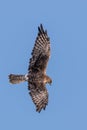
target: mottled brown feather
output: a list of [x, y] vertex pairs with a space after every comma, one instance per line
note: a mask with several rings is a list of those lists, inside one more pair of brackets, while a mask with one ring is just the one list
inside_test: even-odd
[[50, 56], [50, 41], [46, 30], [45, 32], [41, 23], [40, 27], [38, 27], [38, 35], [35, 41], [35, 44], [31, 54], [32, 54], [32, 58], [31, 56], [30, 60], [29, 64], [30, 62], [29, 66], [28, 71], [29, 69], [29, 73], [41, 71], [43, 73], [47, 72], [46, 71], [46, 67]]
[[29, 93], [32, 99], [32, 100], [36, 106], [36, 111], [40, 112], [43, 108], [45, 111], [46, 106], [48, 103], [48, 94], [47, 90], [44, 85], [45, 84], [41, 84], [41, 86], [39, 86], [41, 88], [38, 88], [38, 84], [35, 86], [35, 84], [30, 84], [31, 87], [36, 89], [31, 89], [31, 91]]

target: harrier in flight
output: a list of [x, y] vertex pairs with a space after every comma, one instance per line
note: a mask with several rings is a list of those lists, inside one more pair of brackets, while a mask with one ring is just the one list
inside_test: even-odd
[[48, 83], [50, 84], [52, 83], [52, 79], [47, 75], [46, 74], [46, 69], [50, 55], [50, 40], [49, 38], [46, 30], [44, 30], [42, 24], [38, 27], [38, 34], [35, 41], [34, 47], [31, 54], [33, 56], [30, 59], [29, 63], [28, 72], [28, 73], [24, 75], [20, 75], [10, 74], [9, 77], [9, 82], [13, 84], [15, 84], [26, 81], [28, 82], [28, 87], [29, 93], [32, 99], [32, 100], [36, 107], [36, 111], [40, 112], [43, 108], [45, 111], [46, 106], [48, 103], [48, 92], [46, 88], [46, 84]]

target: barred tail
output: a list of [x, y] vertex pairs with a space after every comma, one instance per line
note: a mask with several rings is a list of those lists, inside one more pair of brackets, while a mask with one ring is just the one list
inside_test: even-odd
[[27, 75], [20, 75], [10, 74], [9, 77], [9, 82], [13, 84], [17, 84], [28, 80], [28, 79]]

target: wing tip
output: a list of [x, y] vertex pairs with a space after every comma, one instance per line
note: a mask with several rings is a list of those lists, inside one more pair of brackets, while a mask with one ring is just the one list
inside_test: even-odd
[[43, 25], [44, 24], [40, 24], [40, 26], [38, 26], [38, 35], [44, 34], [46, 37], [48, 41], [50, 41], [50, 37], [48, 37], [48, 35], [47, 30], [44, 30]]
[[38, 26], [38, 29], [39, 33], [37, 34], [41, 34], [44, 33], [44, 34], [48, 32], [44, 30], [43, 25], [44, 24], [40, 24], [40, 26]]

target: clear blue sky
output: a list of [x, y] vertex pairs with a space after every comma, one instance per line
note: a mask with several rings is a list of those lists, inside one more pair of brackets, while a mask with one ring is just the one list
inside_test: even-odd
[[[43, 1], [39, 0], [35, 1], [35, 0], [4, 0], [0, 2], [0, 62], [0, 122], [0, 130], [87, 130], [87, 0], [44, 0]], [[47, 74], [54, 80], [52, 86], [46, 85], [49, 92], [49, 103], [45, 111], [43, 111], [39, 114], [35, 111], [35, 107], [31, 100], [30, 96], [28, 94], [27, 83], [22, 83], [19, 85], [13, 85], [9, 84], [8, 79], [8, 74], [13, 73], [25, 74], [27, 71], [29, 59], [31, 56], [31, 52], [34, 45], [34, 42], [37, 35], [37, 28], [40, 23], [47, 29], [51, 40], [51, 57], [48, 66], [47, 70]]]

